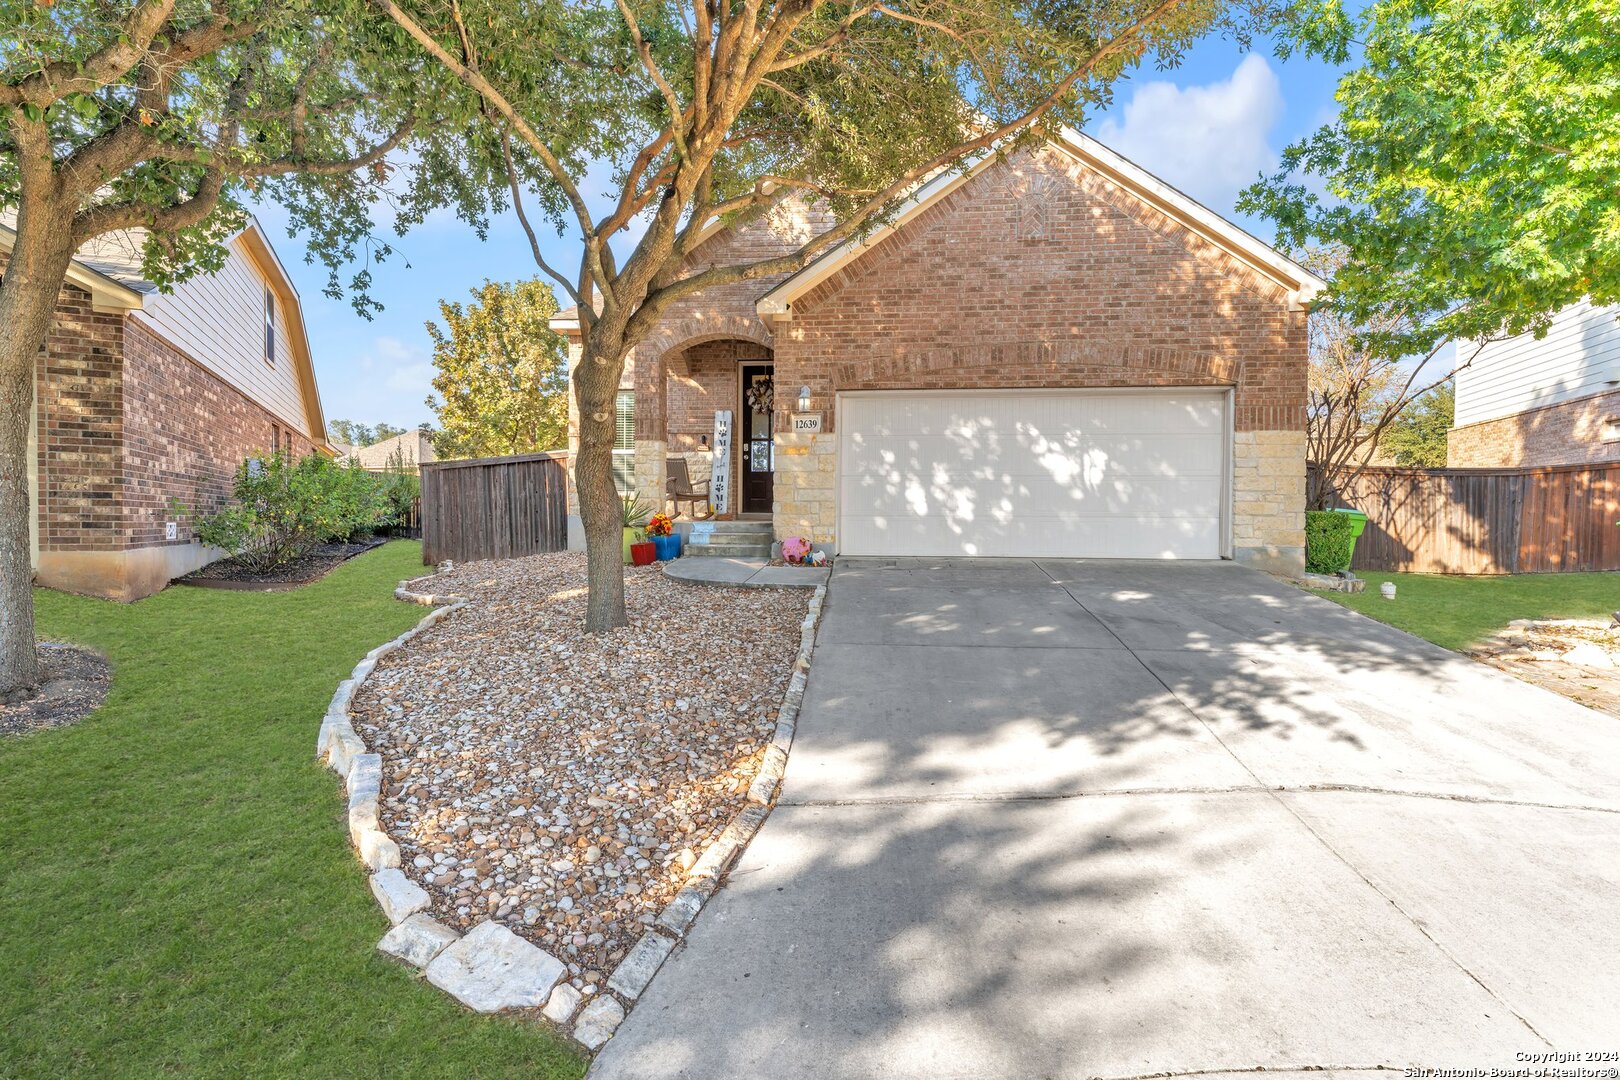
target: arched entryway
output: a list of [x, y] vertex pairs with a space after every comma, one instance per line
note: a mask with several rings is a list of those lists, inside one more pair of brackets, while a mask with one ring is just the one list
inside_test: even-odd
[[640, 488], [667, 491], [670, 460], [679, 459], [693, 485], [709, 484], [712, 492], [716, 487], [714, 443], [717, 412], [731, 414], [731, 447], [725, 462], [726, 517], [769, 519], [773, 511], [775, 458], [774, 355], [768, 343], [730, 335], [684, 341], [661, 355], [654, 387], [638, 380], [638, 405], [637, 428], [637, 475]]

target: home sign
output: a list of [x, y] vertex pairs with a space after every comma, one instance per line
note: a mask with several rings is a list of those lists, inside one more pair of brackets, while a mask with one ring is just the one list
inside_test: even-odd
[[729, 488], [731, 473], [732, 414], [730, 410], [719, 410], [715, 413], [712, 443], [712, 465], [710, 483], [710, 503], [714, 514], [726, 514], [729, 508]]

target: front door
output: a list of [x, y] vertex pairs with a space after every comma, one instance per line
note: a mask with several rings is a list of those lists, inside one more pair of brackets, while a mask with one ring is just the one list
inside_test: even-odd
[[774, 451], [772, 426], [774, 411], [773, 364], [742, 364], [741, 371], [742, 403], [740, 413], [743, 418], [740, 474], [742, 498], [741, 509], [743, 513], [771, 513], [773, 509], [773, 483]]

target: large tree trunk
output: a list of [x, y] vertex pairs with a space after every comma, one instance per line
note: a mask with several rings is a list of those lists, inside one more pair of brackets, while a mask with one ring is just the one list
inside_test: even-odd
[[613, 482], [612, 455], [615, 433], [615, 398], [623, 366], [623, 349], [603, 351], [592, 333], [585, 336], [584, 353], [572, 376], [580, 414], [579, 449], [575, 464], [576, 489], [586, 538], [588, 567], [587, 632], [596, 633], [627, 625], [622, 550], [622, 515], [619, 495]]
[[14, 699], [37, 688], [39, 677], [35, 648], [29, 536], [31, 501], [28, 485], [28, 436], [33, 407], [37, 358], [49, 332], [62, 283], [72, 256], [68, 217], [29, 206], [26, 200], [19, 213], [16, 240], [0, 284], [0, 700]]

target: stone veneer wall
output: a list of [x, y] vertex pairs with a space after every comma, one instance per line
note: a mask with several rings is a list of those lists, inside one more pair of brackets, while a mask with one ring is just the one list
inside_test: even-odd
[[1447, 463], [1450, 468], [1503, 468], [1598, 463], [1620, 460], [1620, 440], [1605, 439], [1605, 427], [1611, 418], [1620, 424], [1620, 389], [1534, 409], [1509, 416], [1454, 428], [1448, 433]]
[[777, 473], [777, 532], [835, 545], [836, 393], [878, 389], [961, 389], [1029, 387], [1234, 386], [1233, 537], [1235, 557], [1286, 574], [1302, 570], [1305, 463], [1306, 315], [1288, 309], [1285, 291], [1061, 152], [1044, 148], [985, 171], [794, 303], [794, 319], [776, 328], [776, 374], [780, 386], [809, 385], [825, 421], [821, 436], [783, 438]]

